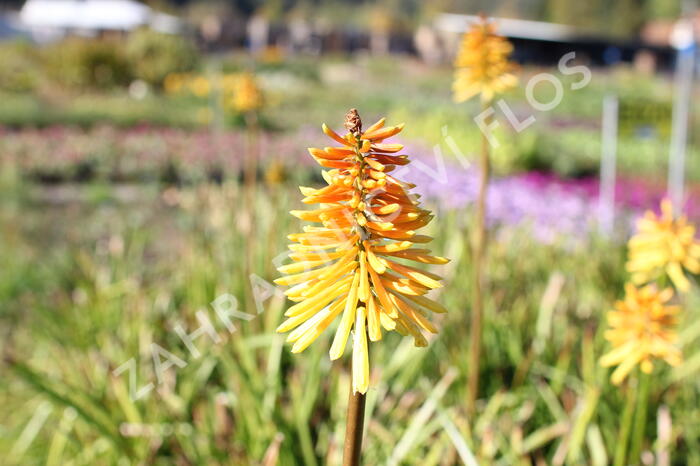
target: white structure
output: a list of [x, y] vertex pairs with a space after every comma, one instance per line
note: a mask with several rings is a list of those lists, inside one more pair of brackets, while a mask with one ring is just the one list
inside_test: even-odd
[[91, 36], [103, 31], [128, 31], [139, 27], [146, 26], [158, 31], [168, 33], [178, 33], [182, 27], [179, 19], [173, 16], [157, 12], [146, 5], [134, 0], [27, 0], [19, 14], [19, 18], [23, 26], [30, 31], [37, 41], [44, 42], [58, 39], [70, 33]]
[[[576, 37], [579, 31], [575, 27], [558, 24], [537, 21], [503, 18], [493, 18], [498, 28], [498, 33], [506, 37], [550, 41], [557, 41], [568, 40]], [[445, 13], [437, 16], [435, 23], [438, 30], [460, 34], [466, 31], [471, 24], [479, 23], [481, 17], [477, 16]]]
[[[497, 26], [498, 34], [510, 38], [558, 42], [564, 42], [572, 40], [580, 35], [580, 31], [576, 27], [558, 24], [526, 20], [503, 18], [490, 18]], [[458, 48], [461, 35], [469, 29], [471, 25], [481, 22], [480, 16], [444, 13], [436, 16], [433, 23], [433, 27], [438, 35], [441, 46], [441, 52], [444, 57], [454, 56]]]

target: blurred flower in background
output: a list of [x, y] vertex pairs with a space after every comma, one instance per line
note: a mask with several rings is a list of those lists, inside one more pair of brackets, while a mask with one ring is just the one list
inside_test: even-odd
[[[598, 215], [597, 180], [563, 180], [552, 174], [533, 172], [494, 178], [488, 188], [487, 221], [491, 227], [527, 227], [535, 239], [546, 244], [561, 242], [568, 244], [586, 242], [592, 238], [591, 233], [595, 232]], [[444, 169], [440, 169], [434, 157], [427, 155], [427, 151], [416, 148], [414, 152], [414, 160], [418, 162], [405, 175], [408, 180], [417, 185], [420, 192], [442, 209], [455, 209], [473, 205], [478, 197], [479, 170], [472, 166], [465, 169], [453, 161], [443, 159]], [[634, 215], [635, 209], [625, 205], [625, 215]], [[550, 201], [556, 199], [556, 203]]]
[[669, 199], [664, 199], [661, 204], [661, 214], [658, 215], [651, 211], [646, 211], [645, 216], [637, 221], [638, 233], [629, 240], [629, 260], [627, 264], [627, 269], [632, 275], [632, 281], [639, 284], [648, 282], [666, 273], [679, 292], [687, 292], [690, 288], [690, 282], [683, 272], [684, 269], [694, 274], [700, 273], [700, 242], [695, 237], [695, 227], [689, 223], [685, 214], [675, 218], [672, 204]]
[[245, 72], [240, 74], [233, 80], [231, 88], [232, 95], [231, 100], [231, 104], [234, 109], [241, 113], [245, 113], [258, 110], [263, 107], [263, 95], [255, 77], [251, 73]]
[[456, 102], [463, 102], [480, 93], [483, 101], [490, 101], [495, 94], [503, 92], [517, 85], [517, 77], [511, 73], [514, 69], [514, 65], [508, 59], [513, 50], [512, 44], [504, 38], [496, 34], [496, 26], [485, 18], [481, 18], [481, 22], [473, 25], [469, 31], [464, 34], [455, 63], [456, 70], [453, 86], [453, 97]]
[[200, 75], [201, 76], [194, 76], [189, 82], [189, 88], [192, 93], [196, 96], [202, 98], [208, 97], [211, 91], [212, 86], [209, 80], [205, 77]]
[[207, 99], [206, 105], [212, 104], [208, 99], [215, 94], [224, 110], [237, 114], [242, 114], [260, 110], [264, 105], [264, 98], [262, 90], [256, 77], [251, 72], [240, 72], [208, 75], [193, 73], [172, 73], [166, 76], [163, 82], [163, 88], [166, 93], [172, 95], [190, 95], [200, 99]]
[[619, 385], [638, 363], [642, 371], [648, 374], [653, 371], [653, 360], [662, 360], [673, 366], [680, 365], [683, 356], [676, 346], [677, 339], [676, 328], [676, 316], [680, 311], [679, 307], [667, 304], [673, 296], [673, 290], [669, 288], [659, 291], [654, 284], [639, 288], [627, 283], [625, 287], [625, 298], [615, 304], [615, 310], [608, 313], [607, 318], [610, 329], [605, 332], [605, 337], [614, 348], [600, 359], [601, 365], [605, 367], [617, 366], [611, 377], [612, 384]]

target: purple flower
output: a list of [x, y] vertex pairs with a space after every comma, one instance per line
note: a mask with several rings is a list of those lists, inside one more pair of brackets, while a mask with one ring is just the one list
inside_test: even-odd
[[[597, 230], [599, 223], [599, 182], [598, 178], [572, 179], [563, 179], [548, 173], [531, 172], [492, 179], [488, 188], [487, 221], [493, 227], [527, 227], [537, 240], [547, 243], [569, 239], [584, 240]], [[430, 155], [429, 151], [417, 149], [409, 152], [414, 162], [404, 175], [407, 180], [417, 185], [416, 192], [437, 203], [438, 208], [464, 208], [473, 204], [478, 197], [479, 171], [473, 166], [465, 167], [457, 161]], [[616, 185], [615, 209], [617, 214], [616, 229], [626, 237], [631, 233], [635, 219], [648, 209], [658, 206], [665, 193], [664, 186], [633, 178], [620, 178]], [[693, 219], [700, 217], [700, 205], [690, 200], [699, 198], [691, 195], [685, 209]]]

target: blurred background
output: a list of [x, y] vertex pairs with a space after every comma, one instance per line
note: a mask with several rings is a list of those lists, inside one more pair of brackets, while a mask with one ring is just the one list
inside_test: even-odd
[[[408, 176], [437, 217], [425, 230], [436, 238], [432, 250], [453, 260], [439, 272], [447, 279], [438, 299], [451, 311], [436, 320], [441, 330], [427, 349], [412, 348], [412, 341], [391, 334], [372, 348], [373, 387], [369, 393], [365, 464], [490, 464], [609, 464], [613, 453], [625, 393], [611, 386], [597, 360], [606, 350], [603, 316], [624, 291], [626, 245], [637, 218], [669, 194], [694, 222], [700, 221], [700, 121], [694, 115], [700, 7], [694, 0], [374, 1], [241, 1], [29, 0], [0, 2], [0, 375], [0, 456], [5, 464], [339, 465], [350, 361], [329, 362], [327, 335], [301, 355], [290, 355], [277, 328], [287, 303], [272, 286], [288, 234], [302, 227], [287, 211], [302, 208], [298, 185], [319, 186], [323, 179], [305, 148], [329, 146], [320, 124], [340, 130], [346, 110], [356, 107], [367, 125], [384, 115], [390, 124], [407, 123], [398, 140], [415, 163]], [[479, 174], [471, 164], [479, 150], [478, 99], [457, 106], [452, 100], [453, 61], [461, 34], [480, 11], [494, 17], [501, 33], [514, 43], [520, 87], [504, 97], [513, 119], [536, 120], [518, 132], [499, 109], [488, 215], [491, 236], [481, 367], [468, 365], [469, 233]], [[686, 362], [655, 377], [646, 429], [646, 464], [700, 464], [700, 325], [697, 286], [687, 297], [680, 339]], [[561, 103], [546, 112], [532, 107], [526, 86], [541, 73], [551, 73], [563, 88]], [[251, 316], [230, 333], [217, 319], [211, 303], [223, 295]], [[197, 358], [174, 329], [180, 324], [190, 334], [201, 326], [197, 311], [209, 314], [220, 340], [204, 334], [196, 338]], [[470, 370], [481, 370], [482, 385], [475, 415], [465, 414], [466, 378]], [[591, 81], [579, 89], [582, 73], [563, 73], [558, 61], [568, 52], [576, 52], [567, 66], [586, 66]], [[557, 88], [543, 82], [531, 88], [538, 102], [551, 102]]]

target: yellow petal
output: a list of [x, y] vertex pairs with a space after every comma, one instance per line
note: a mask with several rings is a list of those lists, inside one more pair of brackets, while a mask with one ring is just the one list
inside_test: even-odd
[[314, 268], [325, 264], [330, 261], [327, 259], [323, 259], [319, 260], [313, 261], [308, 261], [298, 262], [279, 267], [277, 269], [280, 273], [287, 274], [293, 274], [308, 271]]
[[387, 314], [383, 312], [382, 312], [378, 315], [380, 315], [380, 320], [381, 326], [385, 328], [387, 331], [391, 331], [396, 329], [396, 321]]
[[366, 254], [365, 251], [359, 251], [360, 277], [360, 283], [359, 287], [358, 294], [359, 299], [363, 302], [367, 302], [370, 295], [369, 278], [367, 270]]
[[322, 129], [325, 134], [333, 139], [342, 145], [347, 146], [349, 145], [348, 141], [344, 139], [336, 133], [331, 129], [324, 123], [322, 126]]
[[611, 382], [615, 385], [620, 385], [622, 382], [636, 365], [641, 358], [641, 353], [637, 352], [625, 359], [613, 372], [611, 376]]
[[331, 347], [329, 353], [331, 360], [335, 360], [341, 357], [345, 349], [346, 343], [355, 318], [357, 303], [357, 291], [360, 277], [358, 272], [356, 272], [353, 279], [351, 287], [347, 297], [342, 319], [336, 333]]
[[685, 293], [689, 291], [690, 287], [690, 283], [685, 276], [679, 263], [677, 262], [672, 262], [667, 265], [666, 270], [669, 277], [678, 290], [680, 292]]
[[365, 250], [367, 254], [367, 259], [370, 266], [373, 270], [379, 274], [383, 274], [385, 272], [386, 268], [379, 260], [375, 254], [369, 249], [369, 243], [365, 240]]
[[289, 334], [287, 341], [295, 341], [291, 351], [293, 353], [299, 353], [303, 351], [321, 335], [322, 333], [338, 315], [343, 308], [344, 302], [341, 298], [329, 307], [327, 311], [315, 322], [309, 325], [302, 332], [301, 327]]
[[406, 298], [414, 302], [419, 305], [424, 307], [429, 310], [436, 313], [447, 313], [447, 309], [439, 303], [424, 296], [407, 295]]
[[352, 364], [352, 371], [353, 375], [352, 380], [353, 390], [354, 394], [358, 392], [363, 394], [367, 391], [369, 384], [369, 359], [367, 343], [367, 337], [365, 325], [366, 319], [366, 312], [364, 306], [359, 306], [356, 311], [356, 317], [354, 329]]
[[369, 337], [371, 341], [378, 341], [382, 339], [382, 336], [380, 322], [380, 315], [379, 308], [377, 307], [375, 299], [370, 295], [367, 301], [367, 311], [368, 329]]
[[367, 128], [365, 132], [372, 132], [381, 128], [385, 125], [386, 118], [382, 118]]
[[333, 299], [345, 292], [349, 290], [350, 286], [351, 276], [346, 279], [342, 280], [318, 294], [299, 303], [291, 307], [285, 312], [285, 316], [292, 317], [296, 316], [305, 312], [311, 308], [320, 309]]

